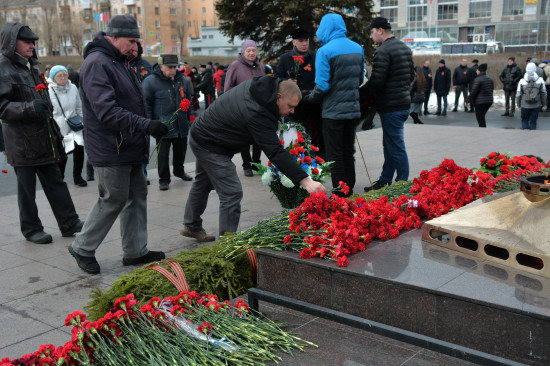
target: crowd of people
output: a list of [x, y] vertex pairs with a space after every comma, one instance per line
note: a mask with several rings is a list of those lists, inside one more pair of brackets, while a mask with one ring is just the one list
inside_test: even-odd
[[[95, 253], [116, 220], [120, 218], [124, 266], [163, 260], [165, 253], [148, 249], [147, 230], [147, 168], [151, 135], [157, 140], [159, 188], [163, 192], [170, 188], [171, 175], [192, 183], [184, 212], [182, 235], [203, 242], [216, 240], [204, 230], [202, 216], [207, 206], [209, 193], [214, 189], [219, 197], [219, 235], [236, 231], [239, 224], [243, 191], [232, 156], [241, 153], [244, 176], [251, 177], [262, 152], [296, 185], [301, 185], [309, 192], [325, 191], [324, 185], [314, 181], [301, 169], [280, 142], [277, 132], [280, 120], [285, 118], [303, 125], [324, 159], [331, 162], [331, 185], [337, 195], [350, 196], [355, 188], [355, 132], [364, 119], [366, 109], [374, 110], [380, 115], [384, 161], [379, 179], [363, 190], [368, 191], [409, 179], [409, 162], [405, 144], [404, 125], [409, 115], [415, 124], [423, 124], [419, 116], [431, 114], [427, 107], [433, 90], [437, 98], [437, 115], [446, 116], [451, 85], [455, 93], [453, 113], [460, 108], [475, 115], [480, 127], [486, 127], [485, 115], [493, 102], [494, 81], [486, 74], [488, 65], [463, 59], [453, 72], [440, 60], [438, 68], [432, 71], [429, 60], [415, 67], [410, 49], [393, 35], [390, 22], [384, 17], [375, 17], [367, 27], [370, 37], [377, 46], [369, 73], [366, 69], [363, 47], [349, 38], [344, 20], [339, 14], [325, 14], [315, 34], [323, 45], [315, 52], [310, 47], [311, 33], [301, 27], [292, 32], [292, 49], [281, 56], [277, 67], [260, 61], [254, 40], [244, 41], [237, 59], [228, 66], [210, 62], [197, 68], [179, 60], [177, 55], [161, 54], [153, 66], [143, 58], [138, 25], [133, 16], [117, 15], [84, 49], [84, 62], [78, 72], [69, 65], [47, 65], [43, 74], [40, 70], [34, 42], [40, 38], [23, 23], [8, 23], [3, 27], [0, 60], [0, 117], [5, 140], [0, 133], [0, 149], [14, 168], [17, 178], [21, 231], [26, 239], [37, 244], [52, 243], [53, 237], [44, 231], [35, 202], [36, 176], [40, 180], [63, 236], [76, 236], [68, 250], [83, 271], [93, 274], [101, 272]], [[514, 116], [516, 104], [521, 110], [522, 129], [536, 129], [537, 113], [548, 105], [546, 87], [550, 68], [547, 61], [529, 60], [523, 73], [512, 56], [500, 75], [506, 95], [506, 110], [503, 116]], [[99, 194], [85, 221], [80, 221], [64, 179], [67, 154], [73, 154], [73, 182], [81, 188], [97, 178]], [[188, 145], [196, 157], [195, 178], [185, 172], [184, 165]], [[87, 181], [82, 178], [85, 152], [88, 158], [86, 166]], [[348, 185], [349, 193], [338, 190], [341, 181]], [[204, 111], [198, 114], [200, 93], [204, 102]], [[173, 158], [170, 171], [170, 151]]]

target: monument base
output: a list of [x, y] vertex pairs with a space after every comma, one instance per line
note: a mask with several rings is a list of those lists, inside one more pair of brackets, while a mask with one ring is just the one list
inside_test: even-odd
[[347, 267], [338, 267], [336, 263], [318, 258], [303, 260], [295, 252], [282, 252], [266, 249], [257, 250], [258, 266], [258, 289], [322, 307], [476, 350], [503, 358], [533, 365], [548, 365], [550, 361], [550, 349], [547, 344], [550, 337], [550, 280], [546, 278], [470, 255], [447, 249], [421, 240], [422, 230], [413, 230], [403, 234], [395, 240], [371, 242], [365, 251], [351, 256]]

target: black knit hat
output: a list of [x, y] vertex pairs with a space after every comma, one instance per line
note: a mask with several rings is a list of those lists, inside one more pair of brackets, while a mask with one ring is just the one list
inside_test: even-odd
[[509, 60], [513, 60], [511, 61], [515, 62], [515, 57], [514, 56], [510, 56], [508, 59]]
[[485, 63], [483, 63], [479, 65], [478, 70], [480, 72], [486, 72], [487, 70], [488, 65]]
[[117, 15], [112, 18], [109, 22], [106, 29], [105, 33], [107, 36], [120, 37], [136, 38], [140, 38], [139, 28], [136, 20], [133, 16], [129, 15]]
[[479, 63], [479, 60], [478, 59], [474, 59], [473, 61], [472, 59], [472, 63], [477, 63], [475, 64]]
[[371, 22], [367, 28], [367, 31], [370, 31], [372, 29], [379, 29], [379, 28], [392, 30], [391, 29], [391, 25], [388, 19], [384, 17], [377, 17], [371, 20]]
[[39, 39], [39, 37], [27, 26], [23, 26], [19, 31], [17, 35], [17, 39], [22, 40], [27, 40], [34, 41]]
[[438, 62], [441, 64], [445, 65], [445, 61], [446, 60], [442, 59]]
[[311, 37], [310, 33], [306, 30], [302, 28], [297, 28], [299, 29], [294, 30], [291, 35], [293, 40], [296, 39], [308, 39]]

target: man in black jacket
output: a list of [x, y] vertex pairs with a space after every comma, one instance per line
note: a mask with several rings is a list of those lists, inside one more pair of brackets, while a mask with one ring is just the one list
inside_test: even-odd
[[508, 116], [513, 117], [515, 110], [515, 96], [517, 89], [518, 81], [524, 76], [519, 66], [515, 62], [515, 57], [512, 56], [508, 58], [507, 65], [502, 71], [499, 77], [500, 81], [502, 82], [505, 93], [505, 113], [501, 116]]
[[409, 176], [409, 163], [404, 140], [404, 124], [409, 115], [411, 102], [410, 91], [410, 85], [415, 76], [411, 50], [402, 42], [394, 37], [391, 31], [391, 26], [388, 20], [382, 17], [378, 17], [373, 19], [368, 28], [370, 32], [370, 38], [379, 46], [375, 52], [371, 77], [362, 89], [365, 94], [374, 96], [376, 109], [380, 116], [383, 132], [383, 140], [384, 162], [380, 178], [369, 187], [365, 187], [365, 191], [381, 188], [392, 183], [394, 174], [396, 173], [396, 181], [407, 181]]
[[198, 85], [197, 84], [197, 89], [203, 93], [204, 97], [205, 109], [209, 107], [216, 98], [215, 93], [215, 87], [213, 81], [213, 77], [212, 68], [208, 65], [200, 65], [200, 72], [201, 70], [200, 81]]
[[192, 125], [189, 136], [189, 144], [196, 158], [196, 175], [186, 203], [182, 235], [194, 238], [201, 242], [212, 241], [216, 238], [205, 232], [201, 216], [206, 208], [210, 191], [215, 189], [218, 194], [220, 202], [219, 215], [219, 234], [237, 232], [241, 210], [240, 202], [243, 196], [242, 188], [235, 165], [231, 160], [234, 155], [253, 142], [257, 143], [268, 158], [296, 185], [300, 184], [309, 192], [325, 191], [323, 185], [312, 180], [300, 167], [280, 143], [277, 133], [279, 119], [293, 112], [302, 97], [296, 83], [289, 81], [281, 81], [268, 75], [245, 81], [221, 95]]
[[39, 38], [29, 27], [21, 23], [8, 23], [2, 28], [1, 39], [0, 70], [0, 115], [3, 131], [7, 160], [14, 168], [17, 178], [17, 195], [19, 210], [21, 231], [27, 240], [37, 244], [52, 243], [52, 236], [44, 232], [44, 228], [38, 215], [38, 209], [35, 201], [37, 176], [40, 181], [63, 237], [72, 236], [81, 229], [83, 224], [79, 219], [66, 184], [63, 180], [58, 162], [66, 157], [62, 143], [63, 139], [58, 126], [53, 119], [52, 114], [53, 109], [44, 80], [40, 78], [35, 42]]
[[453, 84], [453, 88], [455, 92], [455, 101], [454, 105], [453, 112], [457, 112], [458, 102], [459, 102], [460, 94], [463, 94], [464, 104], [464, 111], [467, 112], [468, 110], [466, 103], [468, 99], [468, 88], [470, 80], [471, 75], [467, 66], [467, 59], [462, 59], [460, 65], [455, 68], [452, 79]]
[[422, 70], [426, 79], [425, 95], [424, 102], [424, 114], [426, 115], [430, 114], [428, 110], [429, 100], [431, 93], [433, 82], [432, 72], [430, 68], [430, 60], [425, 60], [423, 66], [422, 65]]
[[[477, 72], [479, 61], [478, 59], [474, 59], [473, 61], [472, 59], [472, 65], [469, 69], [470, 76], [469, 81], [468, 90], [469, 88], [469, 93], [471, 94], [473, 83], [475, 79], [478, 75]], [[469, 113], [474, 113], [475, 111], [475, 104], [471, 103], [469, 103]]]

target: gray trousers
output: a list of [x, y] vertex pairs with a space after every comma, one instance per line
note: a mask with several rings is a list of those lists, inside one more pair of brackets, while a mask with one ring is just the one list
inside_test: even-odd
[[236, 166], [232, 161], [230, 156], [214, 153], [207, 150], [196, 144], [189, 134], [189, 144], [196, 158], [196, 167], [195, 178], [191, 187], [185, 208], [184, 219], [184, 225], [193, 231], [199, 231], [203, 229], [202, 225], [203, 221], [201, 217], [207, 206], [209, 193], [215, 189], [219, 197], [220, 204], [219, 209], [219, 234], [222, 235], [227, 232], [233, 233], [237, 231], [239, 223], [241, 211], [241, 202], [243, 195], [241, 183], [237, 175]]
[[95, 256], [95, 252], [110, 230], [116, 219], [120, 216], [120, 226], [123, 254], [123, 258], [135, 258], [148, 254], [147, 243], [147, 205], [146, 201], [147, 193], [146, 179], [143, 172], [143, 164], [135, 164], [109, 167], [95, 167], [98, 180], [99, 197], [88, 216], [81, 232], [77, 234], [72, 246], [75, 252], [83, 256]]

